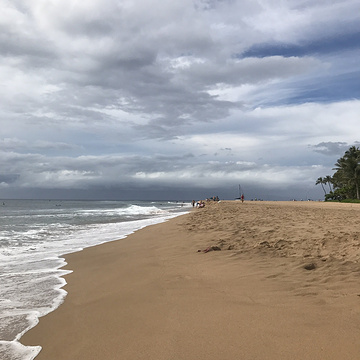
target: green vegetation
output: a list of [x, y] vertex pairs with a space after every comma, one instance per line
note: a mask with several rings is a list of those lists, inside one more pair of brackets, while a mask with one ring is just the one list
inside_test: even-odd
[[328, 202], [337, 202], [341, 201], [343, 203], [360, 203], [360, 200], [354, 199], [344, 199], [342, 200], [325, 200]]
[[[352, 146], [345, 152], [344, 156], [337, 160], [334, 170], [336, 170], [333, 176], [319, 177], [316, 182], [316, 185], [320, 184], [321, 185], [325, 195], [325, 201], [360, 202], [360, 151], [358, 147]], [[326, 183], [329, 188], [329, 193], [326, 192]]]

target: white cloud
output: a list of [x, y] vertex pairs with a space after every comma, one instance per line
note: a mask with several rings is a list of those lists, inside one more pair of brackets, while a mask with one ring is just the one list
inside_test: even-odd
[[[51, 187], [73, 189], [116, 186], [165, 187], [170, 195], [172, 187], [185, 189], [195, 187], [220, 188], [239, 182], [262, 188], [283, 189], [289, 184], [309, 187], [313, 179], [331, 171], [331, 166], [347, 145], [356, 143], [359, 104], [357, 59], [359, 43], [350, 43], [360, 28], [356, 20], [360, 9], [357, 1], [259, 1], [176, 0], [172, 1], [106, 0], [90, 0], [85, 2], [42, 0], [35, 1], [16, 0], [1, 2], [0, 41], [2, 52], [0, 56], [0, 119], [2, 126], [0, 142], [0, 182], [5, 189]], [[328, 45], [325, 50], [311, 48], [312, 44], [320, 44], [325, 37]], [[346, 51], [337, 51], [343, 45], [338, 35], [347, 36]], [[258, 47], [265, 50], [249, 57], [243, 54]], [[281, 53], [281, 46], [291, 53]]]

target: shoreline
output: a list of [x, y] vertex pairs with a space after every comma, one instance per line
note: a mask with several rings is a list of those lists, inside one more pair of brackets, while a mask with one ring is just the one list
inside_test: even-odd
[[[4, 216], [9, 215], [8, 225], [15, 235], [10, 238], [14, 244], [18, 240], [20, 246], [10, 247], [11, 243], [2, 248], [2, 275], [1, 302], [2, 308], [1, 325], [0, 358], [4, 360], [12, 360], [16, 358], [29, 359], [34, 358], [37, 348], [23, 347], [19, 339], [38, 323], [39, 318], [53, 311], [62, 303], [66, 293], [63, 289], [65, 281], [63, 276], [65, 271], [60, 269], [65, 265], [65, 254], [80, 251], [85, 248], [110, 241], [115, 241], [125, 237], [137, 229], [163, 221], [186, 211], [189, 207], [169, 202], [165, 204], [152, 202], [145, 202], [141, 204], [130, 202], [94, 202], [64, 201], [61, 207], [56, 207], [47, 201], [24, 202], [20, 200], [8, 204], [8, 209]], [[28, 228], [32, 230], [27, 238], [23, 239], [20, 231], [13, 225], [17, 222], [23, 223], [23, 232]]]
[[[74, 271], [64, 277], [68, 284], [64, 288], [68, 293], [63, 304], [53, 312], [41, 318], [39, 324], [19, 339], [22, 344], [30, 346], [40, 345], [43, 349], [36, 358], [51, 360], [103, 358], [108, 359], [220, 359], [301, 359], [305, 358], [352, 359], [360, 357], [359, 338], [360, 291], [358, 283], [360, 246], [356, 224], [360, 209], [350, 204], [291, 202], [244, 202], [223, 201], [219, 203], [210, 203], [204, 208], [137, 231], [124, 239], [92, 247], [64, 256], [68, 265], [64, 268]], [[216, 245], [222, 251], [196, 252]], [[314, 270], [305, 270], [304, 265], [315, 264]]]

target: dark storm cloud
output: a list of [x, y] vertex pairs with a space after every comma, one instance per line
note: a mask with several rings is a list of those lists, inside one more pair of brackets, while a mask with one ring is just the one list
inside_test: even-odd
[[312, 55], [326, 55], [343, 51], [360, 48], [360, 29], [354, 32], [342, 34], [334, 34], [333, 36], [312, 40], [309, 42], [297, 44], [285, 43], [277, 43], [271, 44], [267, 43], [255, 45], [245, 51], [240, 56], [244, 58], [249, 57], [257, 57], [261, 58], [271, 56], [295, 57], [300, 57]]
[[322, 154], [332, 156], [334, 159], [337, 155], [339, 157], [343, 155], [344, 153], [351, 145], [345, 142], [324, 142], [317, 144], [312, 146], [312, 147], [314, 151]]
[[0, 174], [0, 183], [5, 184], [11, 184], [15, 182], [19, 177], [21, 175], [17, 174]]

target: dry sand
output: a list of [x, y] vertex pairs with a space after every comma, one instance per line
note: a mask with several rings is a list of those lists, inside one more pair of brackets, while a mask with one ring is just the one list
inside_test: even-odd
[[[216, 202], [168, 222], [143, 229], [125, 239], [87, 249], [67, 256], [68, 267], [75, 271], [66, 276], [68, 294], [63, 304], [54, 312], [40, 319], [40, 323], [22, 338], [22, 343], [29, 345], [41, 345], [43, 349], [35, 360], [145, 359], [150, 360], [212, 360], [300, 359], [353, 360], [360, 359], [360, 289], [359, 285], [360, 235], [360, 205], [308, 202]], [[198, 252], [209, 246], [219, 247], [222, 251]]]

